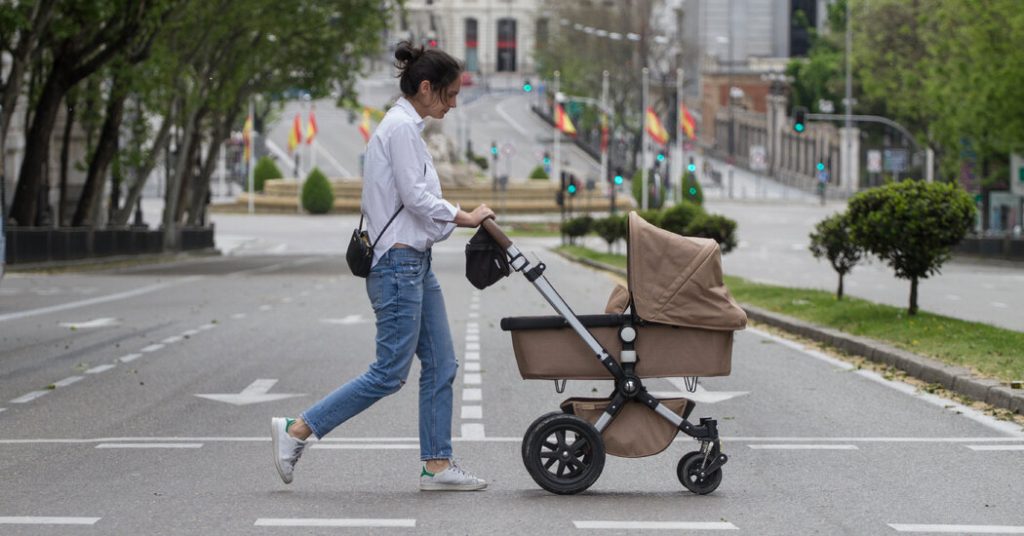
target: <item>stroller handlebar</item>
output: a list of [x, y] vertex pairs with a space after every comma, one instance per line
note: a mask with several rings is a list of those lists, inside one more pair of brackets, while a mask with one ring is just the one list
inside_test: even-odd
[[481, 225], [490, 235], [504, 250], [508, 250], [512, 246], [512, 242], [506, 234], [500, 228], [493, 218], [487, 218]]

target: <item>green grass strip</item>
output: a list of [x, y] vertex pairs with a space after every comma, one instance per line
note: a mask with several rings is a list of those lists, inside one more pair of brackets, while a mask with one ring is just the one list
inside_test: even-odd
[[[847, 296], [838, 301], [830, 291], [783, 287], [754, 283], [738, 277], [726, 276], [725, 281], [732, 295], [740, 302], [852, 334], [882, 341], [914, 353], [934, 358], [945, 363], [970, 368], [984, 375], [1007, 381], [1024, 379], [1024, 333], [975, 322], [966, 321], [920, 311], [914, 316], [907, 315], [906, 308], [879, 304]], [[565, 246], [562, 251], [625, 269], [626, 260], [624, 255], [612, 255], [574, 246]]]

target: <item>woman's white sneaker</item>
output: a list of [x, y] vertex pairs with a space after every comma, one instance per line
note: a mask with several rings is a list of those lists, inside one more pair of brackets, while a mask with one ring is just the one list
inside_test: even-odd
[[272, 438], [275, 466], [284, 484], [290, 484], [293, 479], [294, 468], [308, 442], [293, 438], [287, 432], [290, 419], [282, 418], [272, 418]]
[[452, 461], [449, 467], [443, 471], [435, 474], [427, 471], [425, 467], [422, 469], [420, 477], [420, 490], [425, 491], [472, 491], [485, 489], [488, 486], [486, 481], [467, 473], [453, 461]]

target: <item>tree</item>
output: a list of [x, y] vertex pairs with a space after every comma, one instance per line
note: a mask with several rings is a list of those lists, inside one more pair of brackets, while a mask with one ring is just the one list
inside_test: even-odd
[[816, 259], [826, 258], [839, 276], [839, 280], [836, 295], [839, 300], [843, 299], [844, 289], [844, 278], [860, 260], [863, 255], [863, 248], [851, 239], [849, 228], [849, 219], [846, 213], [839, 213], [825, 219], [816, 224], [814, 231], [810, 233], [811, 244], [809, 248]]
[[703, 214], [705, 210], [700, 206], [685, 200], [662, 212], [659, 221], [655, 224], [665, 230], [682, 235], [686, 235], [688, 226], [699, 216]]
[[608, 243], [608, 250], [611, 254], [614, 242], [626, 237], [626, 231], [627, 221], [626, 216], [621, 216], [613, 215], [605, 218], [595, 220], [592, 224], [592, 230]]
[[703, 206], [703, 192], [701, 187], [694, 172], [685, 171], [682, 177], [681, 184], [681, 199], [699, 206]]
[[544, 169], [542, 166], [538, 165], [533, 169], [529, 175], [529, 179], [548, 179], [549, 177], [548, 173]]
[[272, 158], [265, 156], [259, 159], [256, 164], [253, 175], [254, 190], [260, 192], [264, 191], [266, 181], [269, 180], [282, 178], [283, 174]]
[[570, 244], [575, 244], [575, 239], [584, 236], [590, 232], [594, 221], [591, 216], [581, 216], [565, 221], [561, 226], [561, 232], [570, 237]]
[[331, 185], [327, 178], [318, 168], [314, 168], [310, 173], [302, 187], [301, 196], [301, 200], [303, 208], [312, 214], [325, 214], [329, 212], [333, 206], [335, 196]]
[[974, 223], [975, 213], [974, 203], [970, 196], [955, 184], [908, 180], [864, 191], [851, 198], [848, 207], [850, 236], [859, 245], [888, 263], [894, 270], [897, 277], [910, 280], [911, 286], [908, 314], [914, 315], [918, 309], [918, 281], [939, 272], [942, 265], [950, 256], [950, 248], [960, 242]]

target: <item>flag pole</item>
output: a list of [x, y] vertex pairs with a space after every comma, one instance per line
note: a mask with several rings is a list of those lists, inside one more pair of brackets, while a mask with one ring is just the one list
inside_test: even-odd
[[648, 210], [649, 202], [648, 195], [648, 165], [647, 160], [648, 152], [647, 115], [648, 101], [649, 69], [645, 66], [642, 70], [642, 132], [641, 155], [642, 187], [642, 199], [641, 206], [643, 210]]
[[553, 152], [552, 180], [558, 181], [561, 189], [561, 168], [560, 145], [561, 132], [557, 123], [557, 108], [560, 104], [558, 99], [560, 83], [560, 71], [555, 70], [554, 74], [552, 114], [553, 120], [554, 143]]
[[254, 187], [254, 167], [253, 163], [255, 143], [254, 142], [255, 135], [254, 124], [254, 110], [253, 97], [249, 98], [249, 109], [248, 118], [251, 123], [252, 127], [250, 127], [248, 144], [249, 146], [247, 166], [248, 170], [248, 213], [254, 216], [254, 198], [255, 194]]
[[[610, 129], [607, 125], [609, 118], [606, 111], [607, 107], [607, 102], [609, 87], [609, 71], [604, 70], [602, 74], [602, 81], [601, 112], [605, 117], [605, 128]], [[600, 175], [600, 181], [608, 184], [608, 149], [607, 144], [603, 144], [601, 152]]]
[[682, 178], [686, 167], [684, 151], [684, 145], [682, 127], [684, 120], [682, 112], [683, 108], [683, 94], [684, 70], [680, 67], [677, 71], [677, 123], [675, 126], [676, 142], [676, 152], [677, 158], [673, 159], [675, 163], [673, 174], [670, 178], [670, 184], [673, 185], [671, 191], [674, 197], [675, 188], [674, 185], [677, 178], [680, 182], [680, 201], [686, 197], [682, 192]]

